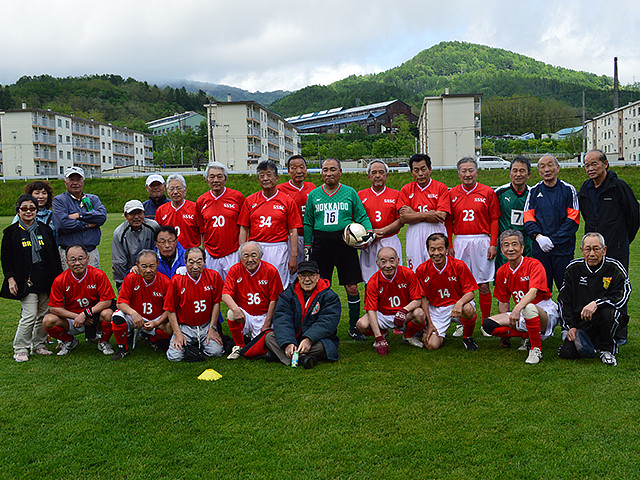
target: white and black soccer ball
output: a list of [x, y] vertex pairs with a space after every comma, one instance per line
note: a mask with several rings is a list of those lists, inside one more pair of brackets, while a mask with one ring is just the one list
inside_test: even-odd
[[352, 247], [359, 245], [362, 241], [367, 232], [366, 228], [362, 225], [354, 222], [346, 226], [343, 232], [343, 238], [346, 244]]

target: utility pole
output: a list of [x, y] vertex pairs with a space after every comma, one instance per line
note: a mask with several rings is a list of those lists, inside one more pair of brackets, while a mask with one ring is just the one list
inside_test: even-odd
[[586, 127], [585, 123], [586, 119], [585, 106], [585, 90], [583, 90], [582, 95], [582, 144], [581, 161], [585, 160], [584, 159], [585, 152], [586, 146]]

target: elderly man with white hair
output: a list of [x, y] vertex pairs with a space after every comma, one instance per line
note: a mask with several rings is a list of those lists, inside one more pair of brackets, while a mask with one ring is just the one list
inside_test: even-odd
[[170, 225], [176, 228], [178, 235], [178, 240], [185, 249], [199, 247], [201, 242], [200, 231], [196, 218], [196, 203], [186, 199], [187, 187], [186, 182], [183, 176], [179, 174], [171, 174], [167, 180], [167, 192], [171, 201], [158, 207], [155, 217], [156, 222], [160, 225]]
[[231, 267], [225, 280], [222, 292], [222, 300], [229, 308], [228, 323], [235, 345], [227, 359], [234, 360], [239, 358], [245, 345], [244, 335], [249, 335], [254, 338], [262, 332], [270, 329], [273, 315], [279, 295], [284, 289], [277, 269], [269, 263], [262, 260], [263, 250], [259, 243], [252, 241], [241, 244], [239, 251], [240, 261]]
[[207, 166], [204, 175], [210, 190], [201, 195], [196, 202], [196, 217], [200, 230], [204, 235], [204, 246], [206, 253], [206, 267], [218, 271], [224, 280], [232, 266], [238, 262], [239, 235], [240, 229], [238, 218], [245, 199], [241, 192], [225, 187], [228, 174], [224, 165], [218, 162], [213, 162]]

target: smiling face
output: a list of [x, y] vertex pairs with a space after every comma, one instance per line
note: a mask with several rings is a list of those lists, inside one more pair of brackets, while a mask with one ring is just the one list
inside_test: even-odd
[[152, 282], [155, 277], [157, 273], [158, 268], [158, 264], [157, 257], [151, 253], [142, 255], [137, 262], [138, 269], [141, 275], [147, 284]]
[[76, 173], [72, 173], [69, 177], [65, 178], [65, 186], [68, 192], [72, 195], [77, 198], [81, 197], [83, 193], [84, 182], [84, 178], [80, 175]]
[[317, 273], [309, 272], [298, 272], [298, 280], [302, 290], [308, 293], [312, 292], [315, 289], [320, 277], [321, 276]]
[[165, 191], [165, 184], [158, 181], [154, 181], [149, 185], [145, 187], [148, 193], [150, 198], [155, 201], [159, 200], [163, 196]]
[[278, 175], [270, 169], [266, 169], [258, 172], [258, 180], [261, 187], [263, 191], [271, 191], [276, 188], [278, 179]]
[[519, 192], [523, 191], [530, 176], [527, 165], [524, 163], [517, 161], [512, 164], [509, 174], [511, 182], [514, 188]]
[[207, 174], [206, 181], [210, 189], [215, 196], [219, 196], [223, 191], [225, 187], [226, 178], [222, 169], [211, 168]]
[[524, 250], [524, 246], [516, 235], [505, 237], [502, 241], [500, 246], [503, 256], [508, 260], [510, 264], [515, 264], [519, 263], [522, 256]]
[[384, 247], [379, 250], [377, 257], [376, 263], [378, 267], [384, 276], [388, 279], [393, 278], [397, 270], [399, 262], [398, 257], [394, 249], [388, 247]]
[[87, 270], [89, 259], [88, 255], [79, 247], [70, 247], [67, 251], [66, 256], [66, 260], [69, 267], [72, 272], [76, 278], [82, 278]]
[[551, 156], [544, 156], [539, 160], [538, 165], [538, 169], [539, 173], [542, 178], [544, 183], [549, 186], [552, 186], [556, 184], [559, 171], [559, 167], [557, 163], [555, 158]]
[[584, 243], [581, 247], [582, 254], [586, 262], [590, 267], [594, 267], [600, 264], [602, 260], [606, 253], [606, 246], [603, 247], [600, 240], [597, 236], [589, 236], [584, 239]]
[[241, 252], [240, 258], [243, 265], [248, 271], [252, 273], [256, 271], [260, 265], [261, 255], [258, 246], [254, 243], [249, 243], [244, 245]]
[[412, 164], [411, 173], [414, 180], [420, 187], [424, 187], [429, 183], [430, 179], [431, 169], [427, 166], [427, 162], [424, 160], [420, 160], [422, 161], [417, 161]]
[[186, 196], [186, 188], [180, 180], [175, 180], [175, 179], [168, 182], [167, 187], [167, 191], [172, 202], [176, 205], [180, 205], [184, 200]]
[[201, 274], [204, 269], [205, 265], [205, 260], [201, 250], [196, 248], [189, 250], [185, 260], [185, 265], [188, 273], [192, 278], [197, 280]]
[[125, 214], [125, 217], [132, 229], [137, 231], [141, 228], [144, 220], [144, 210], [137, 209]]
[[427, 247], [428, 253], [432, 262], [438, 269], [442, 269], [446, 262], [447, 250], [446, 241], [442, 238], [435, 238], [430, 240]]
[[322, 167], [322, 175], [323, 181], [328, 187], [332, 189], [336, 187], [339, 182], [341, 177], [342, 171], [337, 161], [333, 159], [328, 159], [323, 162]]
[[38, 190], [34, 190], [31, 194], [38, 202], [38, 208], [45, 208], [46, 204], [48, 200], [48, 193], [45, 189], [42, 189]]
[[460, 164], [458, 168], [458, 174], [461, 181], [463, 185], [467, 188], [471, 188], [475, 185], [477, 177], [477, 168], [473, 162], [465, 162]]
[[17, 214], [19, 218], [25, 225], [30, 226], [36, 218], [37, 206], [33, 202], [29, 200], [25, 200], [19, 205]]

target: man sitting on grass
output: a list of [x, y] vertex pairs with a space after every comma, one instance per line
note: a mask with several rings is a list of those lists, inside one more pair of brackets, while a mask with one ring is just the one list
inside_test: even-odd
[[372, 276], [366, 286], [365, 305], [366, 314], [358, 320], [356, 327], [361, 334], [375, 337], [374, 347], [379, 355], [387, 355], [389, 351], [389, 346], [385, 336], [388, 329], [404, 327], [403, 341], [415, 347], [422, 348], [422, 342], [414, 336], [425, 326], [425, 314], [421, 306], [421, 300], [422, 294], [415, 274], [410, 268], [399, 265], [399, 259], [395, 250], [390, 247], [383, 247], [378, 251], [377, 258], [378, 271]]
[[454, 319], [463, 325], [463, 346], [468, 350], [474, 351], [479, 348], [473, 338], [473, 333], [476, 322], [476, 310], [474, 302], [475, 293], [479, 288], [471, 271], [463, 261], [448, 255], [449, 243], [447, 237], [441, 233], [433, 233], [427, 238], [426, 245], [430, 258], [419, 266], [416, 271], [417, 278], [428, 306], [428, 323], [422, 338], [422, 342], [428, 350], [436, 350], [443, 344], [447, 330]]
[[[486, 332], [494, 336], [503, 337], [521, 337], [530, 341], [530, 349], [525, 364], [537, 364], [542, 360], [541, 340], [550, 336], [559, 318], [557, 306], [553, 301], [547, 284], [545, 268], [538, 260], [523, 256], [524, 246], [524, 239], [521, 232], [509, 229], [500, 234], [500, 244], [501, 250], [508, 263], [501, 266], [496, 275], [494, 294], [499, 303], [499, 313], [484, 320], [483, 327]], [[513, 310], [509, 312], [510, 300], [512, 296], [515, 303]]]
[[304, 261], [299, 264], [297, 279], [279, 296], [272, 321], [273, 331], [265, 334], [265, 341], [271, 355], [267, 354], [267, 360], [279, 361], [290, 366], [293, 353], [298, 352], [300, 365], [307, 369], [313, 368], [318, 360], [337, 360], [339, 340], [337, 336], [337, 329], [341, 314], [341, 305], [338, 295], [331, 289], [328, 281], [320, 278], [318, 264], [313, 261]]
[[625, 308], [630, 296], [631, 288], [626, 271], [620, 261], [606, 257], [607, 249], [603, 236], [599, 233], [588, 233], [583, 237], [581, 249], [584, 258], [573, 260], [566, 269], [564, 283], [558, 296], [563, 322], [563, 330], [567, 334], [558, 353], [561, 359], [577, 359], [583, 357], [594, 358], [599, 350], [602, 363], [614, 366], [618, 364], [615, 356], [618, 346], [614, 339], [618, 328], [628, 322]]

